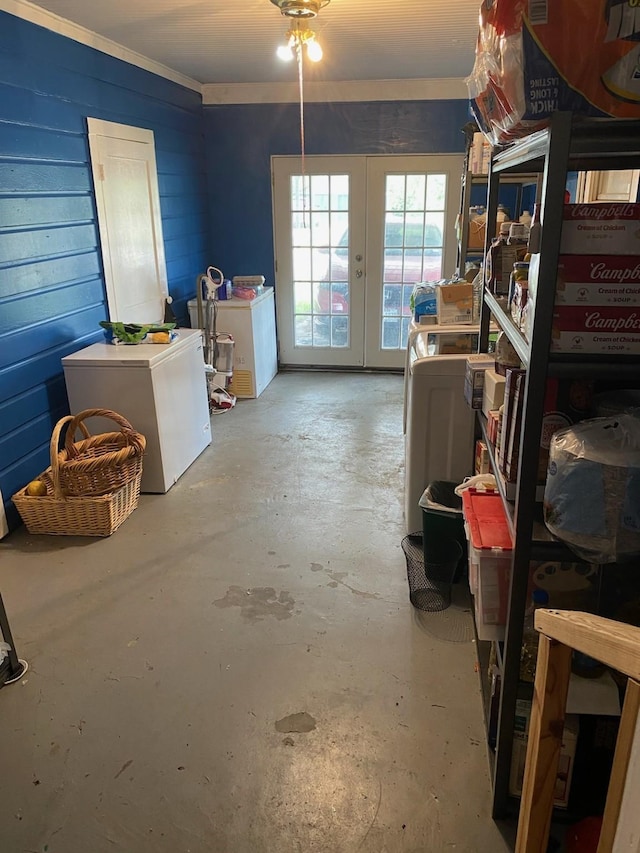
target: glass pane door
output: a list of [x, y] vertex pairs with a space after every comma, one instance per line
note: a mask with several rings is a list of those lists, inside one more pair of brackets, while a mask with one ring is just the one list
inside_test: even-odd
[[458, 209], [463, 159], [461, 155], [414, 156], [306, 157], [304, 176], [299, 157], [273, 157], [276, 264], [276, 299], [281, 363], [286, 365], [387, 367], [402, 369], [411, 317], [410, 298], [415, 283], [438, 280], [454, 274], [456, 262], [455, 216]]
[[362, 158], [314, 158], [306, 158], [305, 175], [301, 174], [299, 158], [274, 158], [274, 191], [277, 274], [276, 298], [280, 339], [280, 359], [282, 363], [317, 366], [362, 365], [364, 356], [363, 317], [364, 287], [362, 265], [352, 258], [352, 239], [359, 239], [364, 252], [364, 216], [360, 214], [352, 226], [354, 198], [362, 199], [364, 182], [364, 162]]
[[367, 307], [366, 346], [365, 364], [375, 367], [403, 367], [411, 318], [410, 299], [415, 283], [434, 282], [453, 274], [455, 267], [455, 235], [454, 224], [459, 200], [462, 157], [448, 155], [368, 158], [368, 223], [366, 303]]

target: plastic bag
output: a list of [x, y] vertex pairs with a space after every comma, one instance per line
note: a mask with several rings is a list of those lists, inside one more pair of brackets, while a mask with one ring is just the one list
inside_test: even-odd
[[0, 641], [0, 664], [2, 664], [7, 657], [10, 650], [11, 650], [11, 646], [7, 643], [3, 641]]
[[468, 489], [473, 488], [477, 491], [497, 491], [496, 477], [492, 474], [481, 474], [465, 478], [463, 482], [455, 488], [455, 494], [461, 496]]
[[594, 563], [624, 562], [640, 555], [640, 418], [625, 414], [618, 417], [587, 420], [556, 433], [551, 440], [548, 472], [544, 497], [544, 520], [551, 533], [563, 541], [581, 558]]
[[419, 283], [414, 286], [410, 299], [410, 308], [414, 315], [414, 319], [417, 320], [424, 315], [433, 316], [437, 315], [436, 293], [434, 283]]
[[542, 128], [556, 110], [567, 110], [593, 116], [640, 117], [640, 76], [637, 72], [640, 60], [638, 37], [640, 22], [636, 8], [627, 0], [536, 0], [482, 0], [480, 11], [480, 24], [474, 68], [467, 82], [472, 109], [480, 128], [493, 144], [502, 144]]

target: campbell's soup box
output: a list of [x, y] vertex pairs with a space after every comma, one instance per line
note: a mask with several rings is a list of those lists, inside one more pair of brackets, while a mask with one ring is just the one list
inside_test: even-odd
[[551, 343], [551, 352], [619, 355], [640, 354], [640, 306], [635, 308], [611, 306], [576, 306], [556, 305], [553, 316]]
[[585, 204], [564, 205], [561, 241], [561, 254], [615, 255], [619, 254], [640, 256], [640, 204], [632, 203], [595, 203]]
[[556, 305], [625, 306], [629, 307], [640, 306], [640, 256], [578, 255], [564, 255], [559, 257], [555, 301]]

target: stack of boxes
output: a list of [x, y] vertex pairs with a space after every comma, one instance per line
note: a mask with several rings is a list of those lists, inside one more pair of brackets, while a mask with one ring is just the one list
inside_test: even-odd
[[552, 332], [551, 353], [623, 355], [640, 353], [640, 204], [614, 203], [599, 204], [565, 205]]

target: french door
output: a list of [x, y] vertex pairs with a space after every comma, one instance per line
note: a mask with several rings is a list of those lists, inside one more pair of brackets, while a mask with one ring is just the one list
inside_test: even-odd
[[456, 259], [455, 218], [459, 204], [462, 157], [457, 155], [422, 155], [418, 156], [362, 156], [306, 157], [304, 175], [299, 157], [274, 157], [272, 161], [276, 272], [276, 295], [281, 363], [293, 365], [402, 368], [411, 317], [410, 296], [416, 282], [435, 281], [454, 272]]

